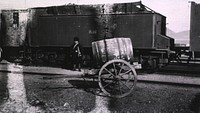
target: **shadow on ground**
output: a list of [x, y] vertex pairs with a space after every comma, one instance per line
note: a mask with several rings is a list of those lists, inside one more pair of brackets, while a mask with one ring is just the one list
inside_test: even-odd
[[195, 113], [200, 113], [200, 93], [198, 93], [194, 96], [196, 97], [192, 99], [191, 102], [190, 106], [189, 106], [191, 110]]
[[88, 80], [69, 80], [68, 82], [73, 86], [77, 88], [78, 89], [82, 89], [87, 92], [91, 93], [95, 95], [101, 96], [105, 96], [106, 95], [102, 95], [102, 94], [99, 87], [98, 82], [93, 80], [94, 81]]

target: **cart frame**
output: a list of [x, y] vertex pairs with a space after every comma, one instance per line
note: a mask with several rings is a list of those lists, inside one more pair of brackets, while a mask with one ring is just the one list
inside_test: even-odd
[[[94, 57], [97, 53], [99, 55], [97, 56], [96, 57], [98, 61], [99, 59], [104, 60], [97, 64], [103, 64], [99, 70], [98, 71], [98, 83], [101, 90], [105, 95], [110, 97], [121, 98], [126, 96], [130, 94], [133, 90], [136, 85], [137, 79], [137, 74], [133, 64], [132, 66], [131, 64], [131, 60], [134, 58], [130, 57], [133, 56], [132, 44], [130, 38], [115, 38], [111, 39], [105, 39], [96, 43], [96, 42], [92, 44]], [[118, 51], [119, 54], [113, 57], [113, 51]], [[106, 56], [106, 60], [102, 57], [103, 55]], [[110, 47], [112, 46], [119, 46], [117, 47]], [[127, 54], [130, 55], [130, 56], [127, 56]], [[108, 56], [110, 57], [112, 58], [108, 58]], [[98, 46], [101, 45], [100, 47]], [[114, 43], [113, 41], [114, 39]]]

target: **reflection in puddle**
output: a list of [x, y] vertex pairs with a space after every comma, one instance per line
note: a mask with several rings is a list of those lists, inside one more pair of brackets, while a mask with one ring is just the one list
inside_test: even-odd
[[5, 73], [0, 73], [0, 103], [1, 105], [3, 101], [7, 99], [7, 76], [5, 76]]
[[95, 108], [89, 113], [111, 113], [108, 108], [108, 104], [109, 98], [107, 97], [100, 96], [96, 95], [95, 106]]
[[[8, 73], [7, 76], [7, 83], [8, 93], [9, 99], [0, 107], [2, 108], [1, 111], [4, 112], [21, 112], [25, 113], [36, 112], [40, 112], [42, 111], [38, 108], [40, 107], [33, 107], [28, 104], [26, 96], [26, 92], [24, 82], [24, 78], [23, 74], [15, 73]], [[12, 72], [19, 72], [23, 71], [23, 68], [19, 66], [13, 65], [9, 65], [8, 68], [8, 70], [12, 70]]]

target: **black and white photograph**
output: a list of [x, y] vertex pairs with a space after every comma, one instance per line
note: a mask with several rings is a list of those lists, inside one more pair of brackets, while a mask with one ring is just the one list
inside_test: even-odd
[[0, 3], [0, 113], [200, 113], [200, 0], [2, 0]]

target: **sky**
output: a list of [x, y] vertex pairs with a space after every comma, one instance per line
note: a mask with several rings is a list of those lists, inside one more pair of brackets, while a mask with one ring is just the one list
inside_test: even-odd
[[[167, 17], [167, 28], [168, 28], [175, 32], [179, 32], [189, 30], [190, 24], [190, 1], [195, 1], [196, 3], [200, 3], [200, 0], [141, 0], [144, 5], [161, 14]], [[116, 3], [131, 2], [135, 2], [140, 1], [140, 0], [1, 0], [0, 3], [0, 9], [19, 9], [35, 7], [42, 7], [49, 6], [62, 5], [70, 3], [81, 4], [93, 4], [112, 3]]]

